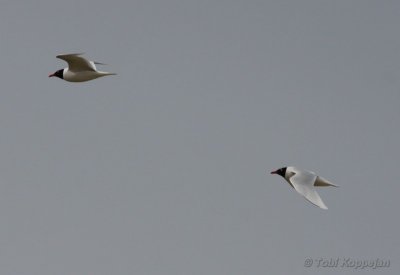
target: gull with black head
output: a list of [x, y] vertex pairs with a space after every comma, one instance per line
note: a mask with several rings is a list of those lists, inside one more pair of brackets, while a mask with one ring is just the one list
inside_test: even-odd
[[63, 69], [58, 70], [55, 72], [49, 75], [49, 77], [57, 77], [66, 81], [73, 82], [83, 82], [95, 79], [101, 77], [111, 75], [115, 75], [115, 73], [104, 72], [97, 70], [96, 65], [105, 65], [105, 64], [88, 60], [80, 56], [84, 53], [74, 53], [72, 54], [67, 54], [57, 55], [56, 57], [65, 61], [68, 63], [68, 67]]
[[276, 174], [281, 176], [300, 194], [306, 199], [313, 204], [323, 209], [328, 209], [314, 188], [317, 187], [331, 186], [338, 187], [338, 186], [319, 176], [318, 176], [313, 172], [299, 169], [295, 167], [287, 166], [271, 172], [271, 174]]

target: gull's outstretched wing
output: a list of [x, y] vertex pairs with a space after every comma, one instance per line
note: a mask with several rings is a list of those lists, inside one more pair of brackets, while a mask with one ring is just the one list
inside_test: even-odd
[[296, 170], [294, 175], [290, 178], [290, 181], [296, 191], [306, 198], [309, 201], [315, 205], [323, 209], [328, 209], [316, 191], [314, 187], [314, 183], [317, 177], [314, 173], [307, 171]]
[[56, 57], [65, 61], [68, 63], [68, 69], [71, 71], [79, 72], [80, 71], [96, 71], [96, 66], [95, 68], [94, 62], [88, 60], [80, 56], [84, 53], [74, 53], [72, 54], [67, 54], [57, 55]]

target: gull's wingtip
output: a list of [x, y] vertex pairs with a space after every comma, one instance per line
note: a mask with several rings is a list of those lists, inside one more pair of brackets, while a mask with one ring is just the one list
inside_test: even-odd
[[79, 52], [81, 53], [72, 53], [60, 54], [56, 56], [58, 58], [66, 56], [77, 56], [85, 54], [84, 52]]
[[97, 65], [109, 65], [104, 63], [94, 61], [93, 63]]

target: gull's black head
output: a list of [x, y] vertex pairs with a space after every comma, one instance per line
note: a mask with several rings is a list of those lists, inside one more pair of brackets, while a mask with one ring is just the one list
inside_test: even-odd
[[284, 168], [281, 168], [275, 171], [272, 171], [271, 174], [277, 174], [283, 177], [285, 177], [285, 175], [287, 167], [282, 167]]
[[53, 76], [58, 77], [60, 77], [58, 78], [63, 79], [63, 73], [64, 69], [61, 69], [59, 70], [54, 73], [49, 75], [49, 77], [55, 77]]

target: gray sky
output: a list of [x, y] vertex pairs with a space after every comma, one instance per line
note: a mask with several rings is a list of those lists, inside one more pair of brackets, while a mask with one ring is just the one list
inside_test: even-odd
[[[193, 0], [89, 1], [21, 1], [1, 0], [0, 5], [1, 65], [0, 124], [0, 219], [0, 273], [21, 275], [108, 274], [323, 274], [399, 273], [399, 192], [400, 132], [399, 128], [400, 70], [400, 1], [320, 1]], [[315, 172], [342, 187], [320, 189], [319, 194], [330, 209], [325, 212], [307, 202], [279, 177], [269, 175], [270, 170], [291, 164]], [[101, 68], [119, 74], [78, 85], [46, 76], [66, 65], [56, 54], [84, 51], [89, 59], [110, 64]], [[362, 271], [348, 267], [326, 268], [304, 267], [305, 259], [338, 258], [357, 260], [391, 260], [390, 268]]]

